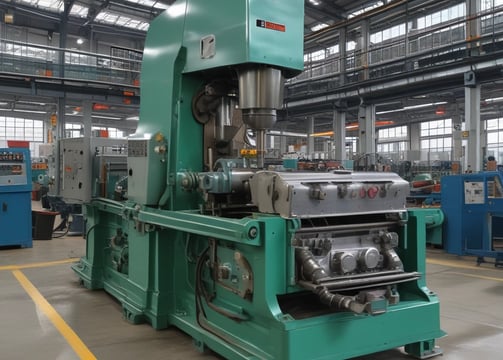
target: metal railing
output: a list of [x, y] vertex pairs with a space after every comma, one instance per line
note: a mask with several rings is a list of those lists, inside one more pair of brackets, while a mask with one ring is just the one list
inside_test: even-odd
[[7, 75], [20, 75], [52, 79], [61, 79], [91, 83], [102, 83], [133, 87], [139, 86], [141, 61], [136, 59], [129, 59], [68, 49], [64, 49], [4, 39], [0, 39], [0, 73]]
[[471, 50], [477, 49], [479, 55], [489, 55], [503, 51], [503, 8], [489, 10], [478, 15], [481, 25], [481, 37], [473, 39], [466, 38], [465, 24], [469, 19], [461, 18], [419, 31], [410, 32], [406, 35], [385, 41], [376, 45], [371, 45], [367, 51], [357, 50], [347, 51], [345, 57], [341, 57], [339, 53], [333, 54], [322, 60], [310, 61], [305, 62], [305, 71], [294, 78], [288, 80], [286, 90], [287, 97], [296, 97], [316, 94], [332, 90], [345, 85], [367, 80], [386, 80], [391, 76], [420, 70], [424, 71], [439, 66], [443, 66], [461, 61], [471, 56]]

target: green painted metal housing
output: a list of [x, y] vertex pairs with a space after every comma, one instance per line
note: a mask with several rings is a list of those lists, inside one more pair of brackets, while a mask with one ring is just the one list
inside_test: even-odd
[[[157, 329], [176, 326], [190, 335], [199, 349], [210, 348], [228, 359], [343, 359], [405, 345], [410, 354], [421, 356], [435, 354], [434, 340], [443, 335], [439, 322], [439, 304], [437, 296], [425, 286], [425, 230], [412, 212], [408, 224], [402, 227], [399, 254], [407, 271], [419, 271], [422, 279], [398, 285], [400, 303], [388, 307], [387, 312], [377, 316], [322, 310], [298, 315], [285, 310], [291, 298], [302, 308], [309, 293], [298, 286], [292, 237], [300, 227], [300, 220], [258, 213], [229, 217], [212, 216], [199, 211], [203, 199], [200, 192], [183, 190], [178, 175], [183, 172], [196, 173], [203, 171], [203, 127], [192, 115], [192, 98], [201, 86], [215, 77], [233, 79], [241, 66], [272, 66], [282, 69], [287, 76], [300, 72], [303, 65], [303, 0], [270, 1], [262, 0], [188, 0], [177, 1], [151, 24], [147, 38], [142, 69], [140, 122], [136, 134], [130, 138], [128, 162], [130, 197], [125, 203], [98, 198], [85, 205], [87, 253], [73, 269], [89, 289], [105, 289], [122, 303], [124, 318], [133, 323], [147, 322]], [[213, 56], [201, 56], [201, 38], [214, 35], [215, 46]], [[217, 269], [209, 263], [219, 263]]]
[[[158, 329], [174, 325], [191, 335], [202, 348], [207, 346], [229, 359], [343, 359], [406, 345], [407, 352], [419, 357], [435, 353], [434, 340], [444, 335], [440, 328], [439, 303], [436, 294], [427, 288], [425, 278], [425, 252], [426, 226], [424, 214], [409, 214], [408, 224], [401, 235], [400, 254], [406, 271], [418, 271], [423, 275], [420, 280], [399, 285], [400, 303], [389, 307], [386, 313], [374, 316], [344, 312], [329, 312], [297, 319], [281, 309], [281, 295], [303, 293], [295, 284], [294, 253], [289, 240], [300, 225], [296, 220], [258, 214], [240, 219], [213, 218], [192, 212], [139, 210], [112, 201], [96, 200], [85, 207], [88, 226], [87, 255], [74, 268], [88, 288], [97, 289], [103, 288], [122, 303], [125, 318], [132, 323], [148, 322]], [[251, 301], [217, 286], [213, 290], [219, 306], [243, 319], [237, 321], [203, 306], [206, 315], [203, 319], [197, 306], [196, 290], [197, 286], [198, 261], [207, 247], [208, 241], [217, 241], [218, 255], [230, 262], [237, 251], [245, 256], [253, 270], [254, 289]], [[112, 240], [117, 233], [117, 228], [128, 234], [128, 273], [117, 270], [117, 256]], [[259, 229], [255, 237], [251, 237], [255, 232], [249, 229]], [[298, 306], [307, 305], [301, 300]]]

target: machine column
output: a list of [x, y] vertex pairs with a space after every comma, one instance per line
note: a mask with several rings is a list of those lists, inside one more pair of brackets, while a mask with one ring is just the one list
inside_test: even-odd
[[345, 141], [346, 134], [345, 123], [346, 117], [346, 113], [335, 110], [333, 112], [333, 132], [334, 130], [333, 138], [335, 151], [334, 156], [334, 160], [342, 160], [340, 161], [346, 160]]
[[266, 131], [263, 129], [257, 129], [256, 132], [256, 137], [257, 159], [257, 167], [258, 169], [262, 169], [264, 168], [265, 158], [266, 144], [265, 139]]

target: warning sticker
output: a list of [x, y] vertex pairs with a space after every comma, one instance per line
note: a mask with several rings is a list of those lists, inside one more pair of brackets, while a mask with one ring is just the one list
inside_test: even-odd
[[286, 31], [286, 26], [282, 24], [274, 23], [269, 21], [257, 19], [256, 22], [256, 26], [268, 29], [277, 31], [284, 32]]

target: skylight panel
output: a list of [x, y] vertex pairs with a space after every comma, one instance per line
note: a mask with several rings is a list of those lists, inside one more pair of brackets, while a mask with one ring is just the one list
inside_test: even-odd
[[96, 17], [96, 21], [99, 22], [115, 25], [116, 22], [119, 16], [118, 14], [114, 14], [108, 11], [101, 11]]
[[18, 3], [26, 4], [35, 7], [52, 11], [61, 12], [64, 10], [64, 4], [63, 0], [17, 0]]
[[157, 0], [125, 0], [128, 2], [137, 4], [142, 5], [148, 7], [153, 7], [159, 9], [166, 9], [170, 6]]
[[379, 7], [384, 5], [383, 1], [377, 1], [375, 4], [365, 7], [359, 10], [355, 11], [348, 16], [348, 18], [352, 18], [362, 14]]
[[78, 4], [74, 4], [71, 9], [70, 14], [70, 15], [83, 18], [86, 18], [88, 14], [89, 8]]
[[317, 24], [311, 27], [311, 31], [315, 32], [324, 28], [328, 27], [328, 24], [322, 23], [318, 23], [320, 24]]
[[103, 11], [98, 14], [96, 18], [96, 22], [119, 26], [144, 31], [148, 29], [149, 25], [147, 22], [129, 17], [121, 14], [115, 13], [108, 11]]

